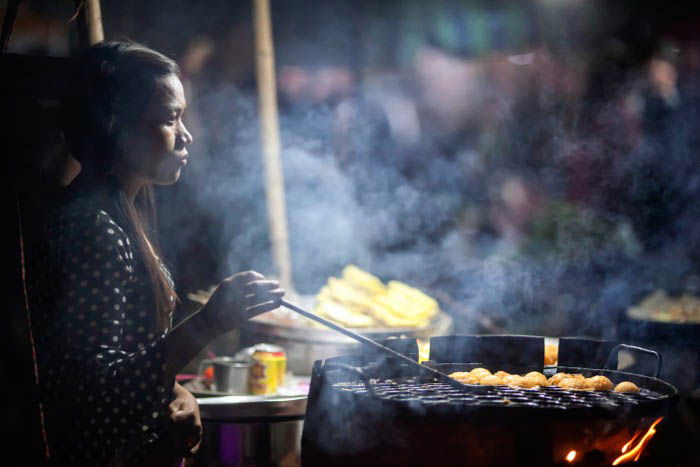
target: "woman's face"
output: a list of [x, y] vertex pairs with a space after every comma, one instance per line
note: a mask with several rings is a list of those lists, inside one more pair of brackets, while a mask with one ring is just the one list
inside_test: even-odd
[[157, 79], [156, 89], [142, 117], [135, 122], [132, 128], [125, 132], [125, 140], [121, 142], [125, 150], [125, 162], [129, 173], [148, 182], [160, 185], [168, 185], [176, 182], [179, 178], [181, 169], [187, 164], [188, 156], [187, 146], [192, 142], [192, 136], [187, 130], [182, 120], [186, 104], [182, 83], [176, 75], [172, 74]]

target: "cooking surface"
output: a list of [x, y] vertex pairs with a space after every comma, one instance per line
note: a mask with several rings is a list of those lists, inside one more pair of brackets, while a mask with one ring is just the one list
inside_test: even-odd
[[[610, 391], [572, 391], [554, 387], [542, 387], [538, 389], [526, 389], [503, 386], [488, 387], [484, 390], [475, 391], [461, 390], [444, 383], [419, 383], [414, 380], [369, 383], [375, 397], [388, 401], [415, 402], [427, 407], [444, 405], [452, 407], [467, 406], [532, 407], [557, 410], [600, 407], [615, 410], [665, 398], [664, 395], [645, 389], [638, 394], [618, 393]], [[359, 395], [370, 395], [367, 388], [363, 382], [350, 382], [348, 383], [335, 383], [334, 387], [343, 391], [349, 391]]]

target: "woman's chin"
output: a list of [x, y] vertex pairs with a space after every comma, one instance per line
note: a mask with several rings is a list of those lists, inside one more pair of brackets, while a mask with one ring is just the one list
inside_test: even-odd
[[164, 186], [171, 185], [175, 183], [179, 180], [181, 173], [181, 167], [176, 170], [168, 174], [161, 174], [157, 179], [153, 180], [154, 185]]

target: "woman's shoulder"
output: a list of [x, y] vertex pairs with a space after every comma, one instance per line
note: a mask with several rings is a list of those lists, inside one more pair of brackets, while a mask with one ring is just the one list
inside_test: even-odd
[[89, 194], [72, 192], [68, 191], [64, 194], [46, 217], [45, 228], [49, 239], [53, 238], [70, 242], [79, 241], [99, 240], [112, 238], [116, 242], [130, 244], [129, 237], [124, 229], [102, 204], [93, 199]]

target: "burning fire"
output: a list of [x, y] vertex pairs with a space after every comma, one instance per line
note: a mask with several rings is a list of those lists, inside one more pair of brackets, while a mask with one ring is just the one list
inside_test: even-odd
[[656, 432], [655, 427], [663, 420], [662, 416], [653, 422], [648, 430], [634, 448], [633, 448], [627, 452], [630, 447], [639, 436], [641, 434], [641, 430], [637, 430], [630, 441], [625, 444], [621, 449], [622, 455], [617, 458], [612, 464], [614, 466], [628, 461], [633, 458], [634, 462], [638, 461], [645, 447]]
[[426, 339], [422, 339], [418, 338], [417, 342], [419, 354], [419, 363], [424, 361], [429, 360], [430, 348], [430, 341]]
[[621, 451], [624, 455], [627, 451], [634, 441], [638, 438], [642, 431], [639, 427], [635, 432], [632, 438], [622, 447]]
[[572, 462], [575, 460], [577, 453], [574, 449], [567, 454], [566, 459], [568, 462]]

